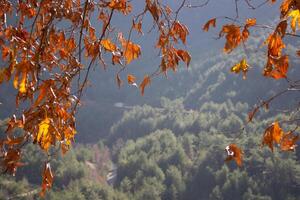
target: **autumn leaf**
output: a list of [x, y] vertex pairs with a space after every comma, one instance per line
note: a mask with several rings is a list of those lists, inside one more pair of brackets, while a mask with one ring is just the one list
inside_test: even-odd
[[132, 25], [135, 30], [140, 34], [143, 34], [142, 29], [142, 22], [140, 21], [137, 23], [136, 24], [134, 20], [133, 22], [133, 25]]
[[144, 95], [144, 91], [146, 86], [148, 86], [151, 82], [151, 80], [149, 76], [147, 75], [146, 75], [143, 80], [139, 87], [141, 91], [141, 94]]
[[286, 75], [288, 71], [289, 65], [289, 59], [287, 55], [284, 55], [277, 59], [273, 58], [269, 58], [267, 62], [267, 64], [264, 70], [264, 75], [276, 79], [286, 78], [287, 77]]
[[186, 38], [189, 33], [189, 32], [186, 26], [182, 24], [178, 21], [176, 21], [173, 25], [171, 30], [171, 34], [175, 39], [175, 37], [180, 39], [184, 45], [186, 42]]
[[226, 40], [225, 46], [224, 47], [224, 51], [225, 53], [229, 53], [235, 48], [239, 45], [242, 39], [242, 36], [240, 30], [240, 26], [238, 26], [234, 24], [227, 24], [223, 26], [221, 32], [220, 30], [219, 36], [221, 37], [225, 36]]
[[229, 145], [228, 145], [225, 149], [227, 153], [227, 158], [224, 160], [227, 161], [235, 160], [235, 161], [240, 168], [242, 165], [243, 157], [243, 153], [241, 149], [235, 144], [231, 144]]
[[130, 74], [128, 74], [127, 78], [128, 84], [134, 84], [136, 79], [135, 76], [134, 76]]
[[287, 20], [284, 20], [280, 22], [277, 26], [275, 30], [276, 34], [277, 33], [282, 37], [284, 37], [286, 32], [287, 26]]
[[40, 144], [41, 148], [47, 151], [52, 143], [52, 136], [50, 132], [49, 134], [50, 120], [47, 116], [44, 120], [39, 123], [38, 132], [36, 139], [39, 144]]
[[16, 145], [21, 144], [24, 140], [24, 136], [19, 136], [21, 137], [11, 138], [6, 138], [8, 139], [4, 141], [4, 144], [11, 145]]
[[209, 30], [210, 26], [216, 27], [216, 18], [214, 18], [209, 20], [208, 20], [204, 25], [202, 29], [207, 32]]
[[4, 60], [4, 62], [10, 53], [10, 48], [7, 47], [3, 45], [2, 48], [2, 60]]
[[281, 128], [280, 127], [278, 122], [274, 122], [273, 124], [268, 127], [265, 131], [264, 135], [263, 136], [262, 142], [262, 146], [266, 145], [270, 146], [269, 147], [272, 151], [273, 153], [273, 144], [275, 141], [278, 145], [279, 144], [283, 135], [283, 132]]
[[102, 39], [101, 42], [101, 44], [106, 51], [108, 51], [113, 52], [117, 50], [117, 47], [116, 46], [113, 42], [112, 43], [110, 39]]
[[298, 9], [294, 9], [296, 10], [291, 10], [293, 11], [289, 12], [288, 16], [291, 17], [291, 24], [290, 24], [292, 29], [295, 34], [296, 31], [296, 26], [297, 24], [299, 28], [300, 26], [300, 21], [299, 19], [300, 15], [300, 11]]
[[243, 79], [246, 79], [246, 75], [248, 71], [249, 67], [249, 65], [247, 63], [246, 59], [242, 59], [239, 63], [235, 64], [232, 68], [231, 66], [231, 72], [238, 74], [238, 73], [243, 72]]
[[276, 31], [275, 33], [271, 34], [264, 43], [268, 44], [268, 54], [273, 57], [277, 57], [281, 56], [282, 49], [285, 48], [285, 44], [283, 43], [282, 38]]
[[158, 6], [155, 1], [151, 2], [150, 0], [146, 0], [146, 6], [147, 10], [151, 13], [152, 16], [155, 21], [158, 21], [161, 15], [161, 10]]
[[7, 169], [4, 170], [13, 175], [15, 175], [17, 168], [23, 165], [24, 164], [20, 162], [21, 157], [21, 153], [19, 149], [8, 149], [8, 150], [4, 155], [4, 157], [2, 161], [3, 166]]
[[111, 1], [108, 6], [112, 9], [115, 9], [120, 11], [125, 15], [129, 14], [131, 12], [132, 8], [131, 4], [128, 3], [127, 0], [111, 0]]
[[177, 54], [181, 59], [182, 61], [186, 63], [187, 66], [189, 66], [191, 60], [191, 56], [190, 55], [187, 51], [179, 49], [178, 51], [177, 49]]
[[123, 37], [122, 33], [119, 33], [118, 37], [120, 42], [121, 42], [123, 49], [123, 54], [126, 60], [126, 64], [128, 64], [133, 60], [138, 58], [141, 54], [141, 49], [139, 45], [135, 44], [130, 41], [128, 41]]
[[299, 135], [294, 135], [290, 130], [287, 134], [286, 132], [282, 137], [282, 138], [280, 142], [280, 149], [283, 151], [295, 151], [296, 145], [297, 147], [296, 143], [299, 139]]
[[249, 27], [256, 25], [256, 19], [254, 18], [249, 18], [247, 19], [246, 20], [246, 25], [244, 26]]
[[42, 175], [42, 192], [41, 190], [40, 194], [43, 198], [45, 195], [46, 190], [51, 188], [52, 186], [53, 180], [53, 176], [50, 164], [51, 163], [47, 162], [44, 167], [44, 169]]

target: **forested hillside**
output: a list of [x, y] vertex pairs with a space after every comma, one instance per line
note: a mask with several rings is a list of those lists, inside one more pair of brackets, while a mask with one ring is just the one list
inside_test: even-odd
[[[279, 98], [270, 105], [275, 109], [270, 113], [267, 109], [260, 112], [255, 119], [242, 130], [247, 120], [248, 113], [259, 99], [268, 98], [285, 87], [285, 80], [275, 82], [269, 79], [265, 80], [261, 78], [261, 71], [265, 60], [256, 55], [247, 58], [252, 69], [244, 81], [241, 75], [231, 74], [230, 67], [245, 55], [238, 53], [229, 57], [210, 52], [193, 61], [188, 70], [179, 70], [174, 74], [169, 74], [168, 79], [162, 77], [155, 80], [147, 90], [145, 96], [137, 98], [138, 92], [134, 86], [129, 86], [122, 89], [118, 95], [107, 98], [104, 95], [103, 101], [96, 101], [98, 91], [108, 95], [110, 89], [105, 86], [109, 80], [97, 81], [97, 90], [93, 89], [85, 98], [79, 118], [81, 132], [73, 149], [64, 156], [59, 153], [51, 160], [55, 176], [53, 189], [46, 194], [46, 199], [123, 199], [151, 200], [156, 199], [191, 199], [258, 200], [300, 200], [300, 151], [285, 154], [276, 149], [273, 154], [268, 148], [261, 148], [261, 138], [266, 126], [276, 120], [286, 120], [291, 117], [282, 111], [299, 101], [299, 93], [292, 92], [283, 98]], [[40, 160], [48, 160], [46, 156], [37, 151], [33, 145], [28, 145], [23, 162], [24, 166], [19, 169], [15, 177], [0, 176], [0, 199], [38, 199], [40, 176], [36, 171], [41, 171]], [[231, 142], [238, 143], [244, 150], [245, 156], [243, 166], [239, 167], [233, 162], [224, 162], [226, 155], [224, 149]], [[257, 31], [257, 35], [248, 47], [249, 52], [257, 50], [258, 41], [264, 40], [263, 34]], [[1, 96], [2, 108], [11, 100]], [[295, 68], [290, 70], [291, 76], [299, 74], [299, 70]], [[294, 52], [295, 48], [290, 44], [288, 50]], [[283, 129], [295, 128], [287, 125]], [[287, 104], [284, 98], [290, 98]], [[299, 117], [299, 113], [295, 113], [295, 118]], [[108, 178], [113, 175], [113, 182]], [[2, 136], [4, 130], [2, 121]]]
[[[275, 147], [273, 152], [266, 146], [262, 147], [262, 137], [266, 127], [275, 121], [284, 122], [300, 118], [299, 109], [289, 113], [291, 108], [299, 108], [299, 90], [288, 91], [285, 95], [277, 98], [264, 108], [260, 109], [250, 124], [248, 114], [258, 104], [271, 97], [289, 86], [289, 79], [274, 80], [269, 78], [262, 78], [262, 72], [265, 65], [265, 51], [267, 47], [261, 44], [267, 39], [269, 29], [258, 29], [252, 32], [246, 45], [238, 48], [228, 56], [222, 53], [221, 46], [225, 42], [212, 36], [216, 31], [206, 36], [201, 29], [202, 22], [195, 20], [209, 17], [217, 12], [221, 15], [236, 10], [231, 4], [224, 4], [214, 0], [207, 8], [193, 14], [188, 11], [182, 12], [182, 21], [191, 28], [190, 43], [184, 47], [191, 52], [193, 58], [188, 68], [180, 65], [175, 72], [169, 70], [166, 76], [155, 76], [142, 97], [138, 87], [128, 84], [119, 89], [114, 76], [119, 69], [110, 65], [105, 70], [99, 66], [93, 67], [88, 86], [80, 104], [76, 124], [77, 131], [73, 147], [63, 156], [59, 145], [49, 151], [49, 156], [39, 150], [37, 145], [26, 143], [23, 157], [17, 165], [21, 165], [13, 177], [4, 174], [0, 176], [0, 199], [40, 199], [42, 166], [45, 161], [50, 161], [54, 177], [53, 186], [45, 195], [44, 200], [88, 200], [92, 199], [115, 200], [268, 200], [300, 200], [300, 151], [299, 147], [294, 151], [284, 152]], [[23, 111], [23, 106], [15, 110], [15, 96], [17, 91], [11, 86], [0, 85], [0, 138], [6, 137], [5, 130], [9, 115]], [[133, 63], [127, 71], [140, 79], [145, 74], [153, 71], [153, 66], [159, 65], [156, 54], [151, 51], [143, 50], [141, 64]], [[299, 59], [296, 59], [299, 42], [289, 37], [285, 42], [291, 67], [288, 72], [288, 78], [299, 77]], [[246, 5], [240, 6], [240, 12], [247, 13], [249, 18], [255, 16], [261, 19], [261, 23], [266, 21], [274, 24], [279, 20], [274, 17], [280, 3], [275, 3], [273, 7], [268, 7], [268, 12], [257, 15], [257, 9], [250, 13]], [[244, 152], [243, 164], [239, 167], [235, 162], [226, 162], [226, 145], [236, 143]], [[230, 72], [231, 67], [244, 58], [248, 59], [249, 69], [245, 80], [242, 75]], [[154, 34], [150, 33], [143, 38], [138, 36], [137, 42], [153, 49]], [[122, 30], [128, 27], [119, 13], [111, 22]], [[282, 125], [282, 130], [297, 130], [297, 124], [287, 123]], [[170, 1], [172, 6], [177, 7], [177, 1]], [[17, 136], [23, 131], [14, 130]], [[142, 6], [138, 0], [137, 9]], [[127, 74], [121, 74], [123, 81]]]

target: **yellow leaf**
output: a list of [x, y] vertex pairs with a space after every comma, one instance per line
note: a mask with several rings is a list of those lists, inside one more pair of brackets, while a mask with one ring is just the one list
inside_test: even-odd
[[242, 59], [239, 63], [236, 64], [231, 68], [231, 72], [238, 74], [238, 73], [243, 72], [243, 79], [247, 78], [246, 77], [246, 73], [248, 72], [249, 65], [247, 63], [246, 59]]
[[300, 12], [297, 8], [296, 10], [291, 10], [293, 11], [289, 12], [288, 16], [292, 18], [291, 21], [291, 27], [294, 33], [296, 32], [296, 24], [298, 21], [298, 26], [300, 26], [299, 15], [300, 17]]
[[106, 50], [112, 52], [117, 50], [115, 49], [117, 49], [115, 44], [110, 41], [110, 39], [103, 39], [102, 41], [101, 39], [101, 44], [104, 48]]
[[49, 133], [50, 121], [50, 120], [47, 116], [44, 120], [39, 123], [39, 128], [37, 136], [37, 141], [40, 145], [42, 149], [47, 150], [48, 150], [51, 144], [51, 138], [52, 138]]
[[22, 93], [26, 93], [26, 87], [27, 77], [27, 73], [24, 72], [22, 75], [22, 78], [19, 85], [19, 92]]

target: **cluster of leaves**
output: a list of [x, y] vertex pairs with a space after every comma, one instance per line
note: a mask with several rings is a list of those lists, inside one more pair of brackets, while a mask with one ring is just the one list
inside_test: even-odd
[[[0, 83], [11, 82], [17, 91], [16, 100], [16, 107], [21, 110], [9, 120], [6, 132], [6, 137], [0, 141], [1, 166], [4, 172], [15, 174], [17, 167], [21, 166], [20, 160], [22, 156], [22, 147], [31, 141], [39, 145], [42, 150], [50, 156], [53, 147], [65, 154], [69, 149], [76, 133], [75, 116], [83, 92], [88, 82], [90, 70], [98, 62], [105, 68], [107, 64], [104, 55], [111, 55], [111, 64], [120, 67], [116, 77], [117, 83], [120, 87], [122, 83], [120, 75], [127, 65], [141, 56], [141, 46], [131, 41], [131, 32], [135, 30], [142, 35], [142, 23], [145, 16], [150, 15], [153, 19], [153, 28], [157, 27], [159, 35], [157, 46], [162, 56], [162, 62], [157, 71], [166, 73], [169, 68], [176, 70], [180, 60], [189, 65], [191, 57], [186, 50], [175, 48], [175, 44], [181, 42], [185, 44], [188, 33], [187, 27], [179, 22], [177, 17], [182, 6], [175, 12], [168, 6], [157, 0], [145, 0], [142, 12], [136, 16], [132, 17], [132, 25], [127, 39], [122, 32], [117, 32], [111, 23], [112, 18], [115, 13], [130, 17], [134, 6], [129, 0], [93, 1], [68, 0], [62, 1], [50, 0], [33, 0], [13, 2], [6, 0], [1, 2], [0, 15], [0, 46], [4, 65], [0, 71]], [[43, 173], [42, 190], [42, 196], [45, 190], [51, 187], [53, 176], [49, 162], [46, 159]], [[142, 94], [151, 81], [152, 77], [158, 73], [145, 76], [139, 87]], [[128, 83], [136, 85], [134, 75], [128, 75]], [[98, 14], [97, 26], [90, 20], [94, 14]], [[14, 130], [18, 128], [24, 129], [21, 135], [15, 135]], [[81, 54], [85, 55], [83, 60]], [[102, 27], [98, 28], [100, 23]]]
[[[11, 81], [17, 91], [16, 100], [16, 106], [22, 110], [9, 120], [6, 132], [6, 137], [0, 141], [2, 165], [4, 172], [15, 173], [17, 167], [21, 166], [22, 147], [31, 141], [39, 145], [41, 149], [51, 157], [51, 150], [57, 147], [56, 152], [60, 151], [64, 154], [68, 151], [76, 133], [75, 117], [84, 89], [88, 83], [91, 67], [99, 63], [106, 69], [107, 56], [111, 56], [111, 63], [119, 68], [115, 78], [119, 88], [122, 84], [121, 74], [131, 62], [139, 58], [142, 54], [142, 47], [132, 41], [132, 32], [143, 33], [142, 27], [144, 18], [149, 15], [153, 22], [153, 29], [157, 29], [158, 38], [156, 42], [156, 47], [162, 60], [156, 71], [149, 75], [145, 75], [139, 86], [136, 82], [137, 78], [131, 74], [127, 75], [128, 84], [137, 86], [143, 95], [146, 87], [150, 85], [152, 78], [157, 75], [166, 74], [170, 70], [176, 71], [180, 61], [189, 66], [191, 59], [189, 52], [178, 46], [185, 45], [189, 32], [187, 27], [178, 20], [179, 14], [187, 1], [183, 0], [175, 12], [167, 5], [158, 0], [144, 0], [144, 10], [132, 17], [132, 22], [127, 38], [123, 32], [117, 32], [111, 23], [113, 16], [117, 13], [123, 16], [128, 16], [132, 15], [134, 4], [128, 0], [93, 1], [67, 0], [63, 1], [47, 0], [33, 0], [14, 2], [4, 0], [0, 9], [0, 44], [2, 56], [5, 66], [0, 69], [0, 83]], [[289, 56], [283, 53], [285, 46], [283, 40], [286, 35], [293, 35], [296, 31], [300, 7], [297, 0], [283, 0], [280, 9], [281, 14], [280, 21], [266, 41], [267, 49], [267, 63], [264, 69], [264, 76], [276, 79], [286, 78], [289, 66]], [[226, 41], [224, 49], [224, 53], [229, 53], [241, 45], [245, 46], [250, 34], [249, 29], [257, 27], [256, 18], [246, 19], [244, 23], [239, 23], [237, 19], [228, 18], [232, 23], [223, 25], [219, 34], [220, 38], [225, 37]], [[284, 134], [278, 139], [273, 140], [274, 130], [270, 127], [266, 130], [264, 144], [270, 145], [274, 141], [280, 144], [282, 150], [293, 150], [298, 137], [290, 133]], [[53, 177], [49, 161], [46, 159], [43, 173], [42, 194], [52, 185]], [[227, 147], [228, 156], [227, 160], [234, 160], [241, 166], [242, 151], [234, 143]], [[245, 78], [249, 66], [245, 58], [232, 67], [231, 71], [235, 73], [243, 72]], [[216, 26], [216, 18], [209, 20], [202, 29], [207, 32], [211, 25]], [[95, 12], [102, 27], [98, 30], [91, 20]], [[250, 121], [259, 108], [269, 104], [264, 101], [249, 117]], [[15, 135], [13, 130], [19, 128], [23, 129], [22, 135]], [[293, 33], [286, 33], [289, 21]], [[86, 56], [82, 61], [83, 51]], [[267, 1], [275, 4], [275, 0]]]
[[[263, 44], [267, 46], [267, 60], [263, 71], [263, 75], [275, 79], [280, 79], [284, 78], [289, 82], [294, 82], [289, 86], [292, 88], [297, 88], [297, 80], [289, 80], [287, 76], [289, 65], [289, 55], [283, 53], [283, 51], [286, 46], [283, 40], [286, 35], [296, 36], [296, 26], [298, 22], [300, 5], [298, 1], [294, 0], [285, 0], [281, 3], [280, 10], [280, 21], [276, 26], [271, 33]], [[237, 21], [238, 15], [238, 10], [236, 19], [226, 17], [224, 18], [232, 21], [232, 23], [223, 25], [219, 35], [220, 38], [225, 36], [226, 41], [224, 48], [224, 53], [229, 53], [242, 44], [246, 55], [247, 55], [247, 50], [245, 47], [245, 43], [250, 36], [249, 27], [254, 27], [258, 26], [255, 18], [250, 19], [246, 19], [245, 23], [241, 24]], [[273, 141], [279, 144], [282, 151], [291, 151], [295, 150], [296, 144], [300, 136], [294, 134], [295, 130], [284, 134], [279, 126], [278, 122], [275, 122], [265, 130], [262, 144], [268, 145], [273, 152]], [[241, 165], [243, 152], [236, 144], [231, 144], [226, 147], [226, 149], [228, 156], [226, 160], [235, 160], [240, 167]], [[231, 72], [236, 73], [243, 72], [243, 79], [246, 79], [246, 75], [249, 69], [249, 65], [244, 57], [240, 62], [231, 67]], [[270, 102], [276, 97], [281, 95], [281, 92], [267, 101], [262, 102], [260, 105], [255, 107], [252, 112], [249, 113], [249, 118], [248, 122], [251, 122], [254, 116], [262, 106], [268, 108]], [[203, 31], [208, 31], [211, 26], [216, 27], [216, 17], [206, 22], [203, 27]], [[288, 23], [291, 26], [292, 33], [288, 32]], [[276, 2], [276, 0], [266, 1], [272, 4]], [[254, 9], [256, 8], [249, 6]], [[248, 1], [246, 2], [250, 5]]]

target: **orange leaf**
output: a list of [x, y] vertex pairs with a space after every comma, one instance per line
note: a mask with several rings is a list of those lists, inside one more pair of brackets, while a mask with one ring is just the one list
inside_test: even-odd
[[140, 21], [137, 23], [136, 24], [133, 20], [133, 27], [139, 34], [143, 34], [142, 29], [142, 22]]
[[222, 37], [225, 35], [226, 35], [226, 42], [224, 48], [224, 52], [229, 53], [240, 44], [242, 37], [241, 33], [240, 32], [240, 27], [233, 24], [227, 24], [223, 26], [221, 32], [220, 30], [219, 36]]
[[264, 135], [263, 134], [262, 146], [266, 145], [270, 146], [269, 147], [272, 151], [273, 153], [273, 142], [275, 142], [279, 144], [281, 139], [283, 135], [283, 132], [281, 128], [280, 127], [278, 122], [274, 122], [273, 124], [266, 129]]
[[178, 51], [177, 49], [177, 54], [181, 59], [181, 60], [185, 62], [188, 67], [189, 65], [191, 60], [191, 56], [190, 55], [187, 51], [179, 49]]
[[160, 9], [155, 2], [154, 0], [153, 3], [151, 1], [147, 0], [146, 3], [147, 3], [146, 6], [147, 10], [149, 10], [149, 12], [150, 12], [152, 16], [155, 21], [158, 21], [161, 14], [161, 10]]
[[148, 86], [151, 82], [151, 80], [149, 76], [147, 75], [146, 75], [143, 80], [139, 87], [141, 91], [142, 95], [144, 95], [144, 91], [146, 86]]
[[46, 190], [51, 188], [52, 186], [53, 180], [53, 176], [50, 164], [48, 161], [46, 164], [45, 162], [45, 165], [42, 176], [42, 191], [40, 193], [41, 196], [44, 197]]
[[3, 45], [2, 48], [2, 59], [5, 61], [7, 57], [10, 53], [10, 48], [7, 47]]
[[128, 82], [128, 84], [134, 84], [136, 79], [133, 75], [129, 74], [128, 74], [127, 78]]
[[214, 19], [211, 19], [205, 23], [202, 29], [207, 32], [209, 30], [210, 26], [216, 27], [216, 18], [212, 18]]
[[181, 40], [184, 45], [186, 42], [186, 38], [189, 33], [189, 32], [186, 26], [182, 24], [178, 21], [176, 21], [173, 25], [172, 30], [171, 32], [173, 37], [176, 36]]
[[284, 134], [280, 142], [280, 147], [282, 151], [294, 151], [297, 145], [296, 144], [296, 143], [299, 139], [299, 135], [293, 135], [293, 134], [290, 130], [290, 132]]
[[267, 65], [265, 68], [264, 75], [267, 76], [271, 77], [275, 79], [286, 78], [286, 75], [288, 71], [289, 65], [289, 59], [287, 55], [285, 55], [277, 59], [269, 57], [268, 60]]
[[126, 60], [126, 64], [128, 64], [133, 60], [138, 58], [141, 54], [141, 49], [139, 45], [135, 44], [130, 41], [126, 41], [123, 36], [120, 32], [118, 37], [122, 45], [124, 51], [123, 54]]
[[236, 145], [235, 144], [231, 144], [229, 145], [225, 148], [225, 149], [227, 153], [227, 159], [226, 157], [225, 161], [235, 160], [235, 161], [240, 168], [242, 166], [243, 154], [242, 150]]
[[116, 45], [109, 40], [111, 39], [103, 39], [102, 41], [101, 39], [101, 44], [104, 48], [106, 50], [112, 52], [116, 51], [117, 49]]
[[256, 19], [254, 18], [249, 18], [247, 19], [246, 20], [246, 26], [249, 27], [256, 25]]

